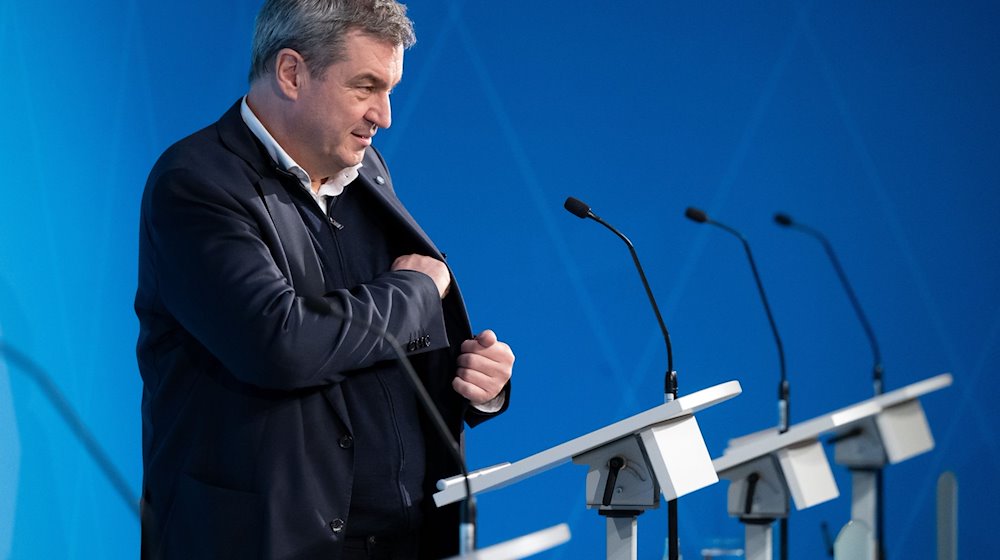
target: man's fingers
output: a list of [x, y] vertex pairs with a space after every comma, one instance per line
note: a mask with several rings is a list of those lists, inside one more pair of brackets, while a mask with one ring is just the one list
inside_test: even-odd
[[490, 329], [486, 329], [479, 334], [475, 336], [474, 340], [476, 340], [481, 347], [487, 348], [491, 347], [498, 339], [494, 331]]
[[476, 386], [488, 392], [498, 392], [506, 382], [481, 371], [467, 368], [457, 368], [456, 377], [461, 379], [466, 382]]
[[473, 404], [483, 404], [490, 401], [495, 395], [491, 396], [483, 389], [456, 376], [452, 382], [453, 389], [460, 395]]
[[474, 404], [481, 404], [491, 400], [501, 393], [509, 377], [504, 376], [496, 377], [479, 371], [466, 368], [458, 368], [456, 376], [453, 380], [453, 388], [460, 394], [468, 399]]
[[[488, 349], [480, 348], [476, 351], [460, 353], [455, 364], [460, 367], [465, 367], [491, 373], [493, 370], [504, 371], [510, 371], [514, 358], [513, 353], [506, 349], [504, 343], [500, 343]], [[473, 345], [476, 345], [475, 341], [467, 341]]]
[[503, 389], [511, 377], [513, 364], [515, 358], [513, 352], [507, 344], [498, 340], [496, 334], [488, 329], [483, 331], [475, 338], [464, 341], [461, 345], [461, 353], [457, 359], [457, 372], [452, 384], [455, 391], [474, 404], [483, 404], [495, 398]]
[[500, 363], [512, 364], [514, 361], [514, 357], [513, 353], [508, 345], [501, 341], [495, 341], [489, 347], [485, 347], [476, 339], [471, 339], [463, 342], [460, 348], [462, 355], [469, 354], [484, 356]]
[[410, 254], [397, 257], [391, 266], [391, 271], [404, 270], [411, 270], [420, 272], [430, 276], [438, 290], [439, 295], [442, 299], [449, 293], [451, 281], [450, 272], [444, 263], [431, 257], [415, 254]]

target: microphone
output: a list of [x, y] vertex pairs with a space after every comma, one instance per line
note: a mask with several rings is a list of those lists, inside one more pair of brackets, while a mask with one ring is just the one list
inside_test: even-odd
[[667, 400], [671, 400], [677, 396], [677, 382], [676, 373], [673, 368], [673, 360], [672, 347], [668, 331], [666, 327], [632, 242], [618, 230], [592, 212], [590, 207], [585, 203], [573, 197], [568, 197], [564, 204], [565, 209], [574, 215], [582, 219], [590, 218], [596, 221], [611, 231], [627, 245], [653, 310], [664, 339], [667, 354], [668, 366], [664, 384], [664, 390]]
[[688, 207], [685, 211], [685, 216], [693, 221], [700, 223], [706, 223], [708, 220], [707, 214], [703, 210], [693, 207]]
[[[873, 356], [872, 379], [874, 395], [882, 395], [884, 388], [884, 370], [880, 350], [874, 332], [846, 275], [828, 239], [816, 229], [794, 221], [789, 215], [782, 213], [776, 213], [773, 220], [783, 227], [796, 229], [813, 237], [821, 243], [844, 289], [869, 342]], [[883, 538], [885, 517], [884, 506], [884, 472], [881, 468], [876, 473], [876, 516], [875, 539], [877, 544], [876, 557], [881, 559], [886, 557]]]
[[729, 232], [740, 240], [745, 250], [769, 323], [777, 348], [780, 367], [779, 400], [779, 421], [778, 425], [780, 433], [788, 430], [790, 412], [790, 389], [787, 377], [784, 352], [783, 347], [763, 285], [748, 242], [743, 234], [729, 226], [710, 219], [705, 211], [694, 207], [688, 207], [685, 212], [686, 217], [697, 223], [708, 223]]
[[[592, 212], [589, 206], [575, 197], [568, 197], [563, 205], [567, 211], [582, 219], [590, 218], [596, 221], [611, 231], [625, 243], [629, 250], [649, 300], [662, 333], [666, 348], [668, 364], [664, 382], [664, 392], [666, 402], [675, 399], [678, 394], [677, 375], [673, 368], [673, 357], [670, 337], [634, 247], [630, 240], [618, 230]], [[677, 499], [668, 501], [667, 507], [668, 535], [668, 560], [677, 560], [680, 553], [679, 549], [678, 508]]]
[[685, 216], [698, 223], [707, 223], [720, 228], [734, 235], [741, 241], [751, 267], [758, 291], [766, 313], [773, 336], [775, 340], [778, 353], [780, 368], [779, 399], [779, 421], [778, 426], [780, 432], [787, 431], [789, 425], [790, 409], [790, 388], [787, 378], [784, 351], [783, 347], [764, 288], [747, 239], [740, 232], [729, 226], [710, 219], [705, 211], [690, 206], [685, 212]]
[[[760, 297], [762, 302], [775, 340], [779, 358], [780, 370], [780, 379], [778, 391], [778, 424], [779, 434], [788, 431], [790, 416], [790, 388], [787, 378], [783, 345], [780, 338], [748, 241], [740, 232], [729, 226], [710, 219], [705, 211], [690, 206], [685, 212], [685, 216], [698, 223], [707, 223], [720, 228], [736, 236], [742, 243], [749, 261]], [[788, 517], [780, 519], [780, 552], [779, 557], [783, 560], [788, 558]]]
[[870, 344], [873, 356], [873, 364], [872, 377], [875, 396], [883, 393], [884, 381], [884, 370], [880, 350], [874, 332], [846, 275], [828, 239], [819, 231], [806, 225], [795, 222], [789, 215], [782, 213], [776, 213], [773, 220], [781, 226], [798, 230], [815, 238], [821, 243], [833, 267], [863, 329]]

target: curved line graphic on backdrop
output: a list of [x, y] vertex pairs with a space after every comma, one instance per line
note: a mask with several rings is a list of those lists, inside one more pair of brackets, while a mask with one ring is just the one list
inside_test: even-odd
[[[6, 357], [0, 354], [0, 428], [0, 487], [5, 490], [0, 493], [0, 557], [6, 558], [10, 556], [13, 534], [14, 521], [19, 483], [19, 469], [21, 452], [16, 418], [13, 406], [13, 400]], [[3, 336], [2, 322], [0, 323], [0, 340]]]

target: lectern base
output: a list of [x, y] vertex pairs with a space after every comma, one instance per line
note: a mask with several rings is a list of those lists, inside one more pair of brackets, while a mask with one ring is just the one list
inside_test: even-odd
[[745, 534], [745, 556], [746, 560], [772, 560], [773, 556], [773, 520], [754, 520], [749, 522], [744, 520]]
[[601, 512], [601, 515], [606, 517], [607, 556], [607, 560], [637, 560], [637, 516], [642, 512], [628, 512], [617, 511], [613, 512]]
[[877, 478], [878, 468], [866, 469], [855, 468], [850, 470], [852, 484], [851, 519], [862, 522], [868, 527], [875, 527], [876, 523], [877, 501]]

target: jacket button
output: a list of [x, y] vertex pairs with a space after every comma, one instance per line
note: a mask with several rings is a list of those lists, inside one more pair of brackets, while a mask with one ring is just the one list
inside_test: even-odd
[[329, 523], [329, 528], [333, 533], [337, 534], [343, 531], [345, 523], [341, 518], [337, 518]]
[[430, 335], [426, 335], [422, 337], [421, 342], [423, 347], [426, 348], [430, 346]]
[[353, 437], [350, 435], [344, 435], [339, 438], [338, 443], [340, 447], [344, 449], [350, 449], [353, 445]]

